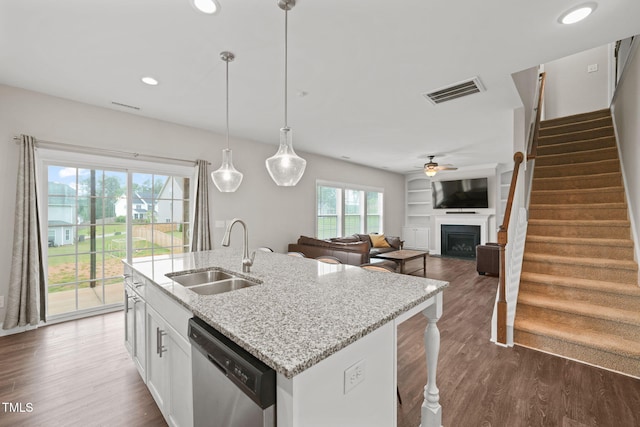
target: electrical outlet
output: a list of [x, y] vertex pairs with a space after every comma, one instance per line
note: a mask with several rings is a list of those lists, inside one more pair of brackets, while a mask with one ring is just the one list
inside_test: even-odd
[[4, 308], [4, 296], [0, 295], [0, 308]]
[[364, 381], [366, 372], [366, 367], [365, 360], [361, 360], [344, 371], [344, 394], [346, 394], [352, 390], [356, 386]]
[[591, 64], [587, 66], [587, 72], [590, 73], [597, 72], [598, 70], [598, 64]]

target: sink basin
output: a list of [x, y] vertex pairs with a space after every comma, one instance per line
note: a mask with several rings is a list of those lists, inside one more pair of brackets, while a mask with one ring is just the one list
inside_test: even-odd
[[201, 295], [212, 295], [231, 291], [256, 285], [258, 283], [241, 278], [233, 277], [231, 278], [217, 281], [196, 286], [191, 286], [189, 289]]
[[176, 282], [177, 282], [185, 287], [189, 287], [198, 286], [209, 283], [233, 278], [234, 276], [219, 270], [208, 270], [206, 271], [202, 271], [171, 276], [170, 278]]

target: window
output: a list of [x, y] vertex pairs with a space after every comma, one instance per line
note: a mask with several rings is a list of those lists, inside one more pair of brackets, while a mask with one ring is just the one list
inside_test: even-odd
[[316, 229], [317, 237], [321, 239], [367, 233], [382, 233], [383, 223], [383, 190], [363, 188], [351, 185], [325, 182], [317, 182], [317, 200]]
[[[143, 257], [150, 258], [185, 252], [189, 249], [190, 183], [193, 167], [145, 164], [136, 168], [137, 163], [119, 159], [101, 158], [97, 162], [95, 156], [85, 161], [82, 155], [71, 155], [72, 159], [62, 158], [51, 150], [41, 150], [43, 163], [42, 178], [45, 212], [44, 218], [47, 229], [48, 244], [46, 250], [47, 317], [51, 319], [92, 313], [98, 310], [120, 307], [123, 302], [122, 260]], [[164, 170], [162, 174], [152, 173], [149, 168]]]

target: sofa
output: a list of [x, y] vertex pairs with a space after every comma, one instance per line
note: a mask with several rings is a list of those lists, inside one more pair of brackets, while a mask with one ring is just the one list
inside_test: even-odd
[[318, 239], [301, 235], [296, 243], [289, 244], [288, 251], [293, 252], [299, 252], [310, 258], [316, 258], [323, 255], [327, 255], [335, 257], [345, 264], [358, 265], [369, 263], [371, 258], [375, 258], [379, 254], [402, 249], [403, 242], [400, 238], [395, 236], [356, 234], [351, 236], [326, 239]]
[[288, 252], [299, 252], [310, 258], [315, 258], [328, 255], [337, 258], [343, 263], [358, 266], [369, 262], [369, 244], [363, 241], [341, 242], [318, 239], [301, 235], [296, 243], [290, 243], [288, 246]]

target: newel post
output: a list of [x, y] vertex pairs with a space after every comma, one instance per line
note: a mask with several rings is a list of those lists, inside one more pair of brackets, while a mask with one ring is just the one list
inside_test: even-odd
[[508, 239], [507, 236], [507, 230], [501, 226], [498, 235], [498, 241], [500, 258], [499, 281], [499, 291], [497, 307], [497, 339], [498, 343], [506, 345], [507, 343], [507, 312], [506, 289], [506, 275], [505, 271], [506, 259], [506, 254], [505, 250]]

